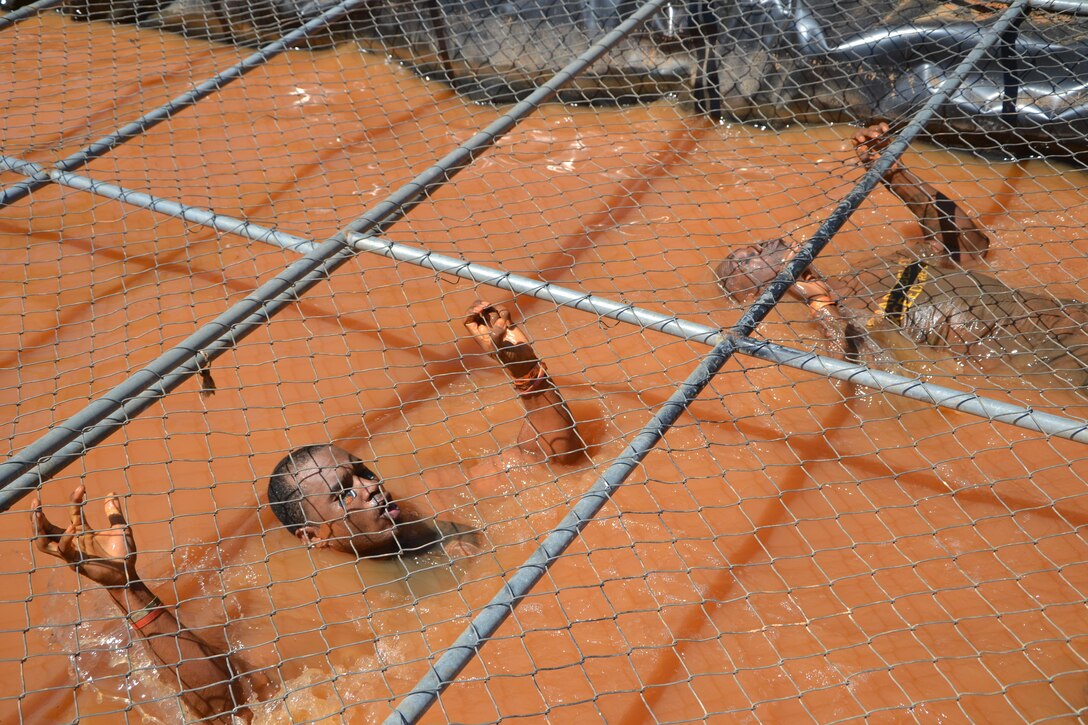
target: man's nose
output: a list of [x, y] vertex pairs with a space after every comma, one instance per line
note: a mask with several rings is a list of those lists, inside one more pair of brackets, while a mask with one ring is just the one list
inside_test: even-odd
[[365, 478], [355, 477], [355, 488], [360, 491], [362, 498], [368, 501], [374, 498], [381, 491], [380, 483]]

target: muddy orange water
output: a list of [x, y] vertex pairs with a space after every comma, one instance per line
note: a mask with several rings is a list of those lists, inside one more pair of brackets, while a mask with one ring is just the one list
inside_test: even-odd
[[[486, 722], [504, 718], [622, 723], [698, 721], [1074, 721], [1088, 703], [1088, 490], [1085, 446], [914, 404], [741, 357], [731, 362], [427, 715], [426, 721]], [[204, 400], [194, 379], [43, 487], [52, 517], [78, 482], [88, 487], [90, 521], [102, 525], [101, 498], [118, 491], [136, 530], [140, 572], [188, 624], [274, 673], [284, 698], [256, 708], [258, 723], [381, 720], [701, 358], [705, 347], [362, 255], [215, 364], [218, 393]], [[666, 102], [628, 110], [546, 107], [389, 232], [389, 237], [715, 326], [731, 325], [740, 311], [717, 294], [709, 268], [733, 246], [786, 233], [804, 236], [858, 177], [845, 126], [771, 131], [707, 123]], [[309, 238], [325, 239], [501, 112], [472, 104], [348, 43], [330, 52], [287, 54], [83, 170], [96, 178], [220, 211]], [[52, 185], [1, 212], [0, 421], [7, 450], [21, 450], [294, 260], [293, 254]], [[2, 516], [0, 722], [173, 722], [181, 717], [168, 676], [158, 676], [104, 594], [32, 548], [26, 500]], [[41, 162], [56, 161], [248, 53], [131, 28], [90, 25], [49, 14], [0, 33], [3, 153]], [[337, 440], [373, 464], [400, 499], [483, 528], [491, 553], [451, 563], [439, 554], [366, 562], [301, 545], [262, 507], [264, 478], [287, 449], [323, 440]], [[918, 144], [907, 161], [971, 210], [993, 234], [992, 270], [1012, 284], [1088, 301], [1088, 176], [1047, 162], [990, 163]], [[459, 319], [477, 296], [512, 303], [593, 445], [591, 465], [573, 468], [527, 461], [514, 449], [523, 411], [504, 374], [465, 335]], [[854, 217], [820, 264], [841, 273], [918, 235], [906, 211], [881, 189]], [[969, 377], [933, 359], [921, 370], [937, 379], [1085, 418], [1085, 399], [1010, 376]], [[819, 343], [819, 330], [790, 302], [760, 327], [759, 335], [801, 347]]]

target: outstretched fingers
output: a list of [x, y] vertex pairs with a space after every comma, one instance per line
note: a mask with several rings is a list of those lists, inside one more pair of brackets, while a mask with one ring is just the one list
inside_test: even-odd
[[58, 545], [59, 540], [65, 530], [54, 524], [45, 516], [40, 498], [36, 496], [32, 501], [32, 521], [35, 539], [35, 545], [38, 550], [50, 555], [59, 557], [60, 553]]
[[40, 499], [36, 497], [32, 503], [33, 511], [32, 516], [36, 537], [36, 547], [42, 552], [64, 560], [70, 563], [77, 561], [81, 558], [81, 550], [77, 541], [86, 527], [83, 511], [83, 505], [85, 498], [85, 487], [81, 485], [74, 490], [70, 498], [68, 527], [63, 529], [49, 521], [42, 509]]
[[119, 498], [111, 492], [104, 500], [103, 506], [110, 528], [96, 530], [89, 526], [85, 517], [86, 489], [80, 485], [70, 497], [67, 529], [54, 524], [44, 515], [39, 497], [32, 502], [32, 521], [36, 538], [35, 545], [41, 551], [64, 561], [79, 574], [88, 580], [107, 587], [128, 586], [140, 580], [136, 571], [137, 551], [133, 533], [122, 510]]
[[[62, 539], [61, 544], [62, 552], [66, 545], [77, 550], [70, 556], [69, 561], [78, 561], [85, 558], [94, 537], [94, 531], [88, 526], [85, 514], [86, 492], [85, 486], [79, 485], [71, 495], [70, 516], [70, 524], [66, 534], [73, 534], [72, 539]], [[73, 558], [78, 551], [78, 557]]]
[[112, 531], [121, 533], [124, 538], [126, 555], [132, 555], [136, 550], [135, 539], [130, 525], [129, 525], [121, 507], [119, 498], [115, 493], [111, 492], [108, 496], [104, 504], [104, 509]]
[[86, 493], [85, 486], [79, 485], [73, 492], [70, 498], [69, 513], [69, 530], [74, 531], [81, 531], [86, 529], [86, 522], [84, 512], [85, 495]]

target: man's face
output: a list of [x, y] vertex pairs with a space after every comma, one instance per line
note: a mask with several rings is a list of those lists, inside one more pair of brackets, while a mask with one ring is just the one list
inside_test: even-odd
[[395, 552], [398, 547], [392, 533], [401, 511], [381, 485], [376, 475], [365, 467], [361, 460], [340, 448], [331, 445], [317, 451], [298, 462], [297, 478], [303, 497], [302, 505], [308, 524], [299, 531], [300, 537], [323, 541], [332, 548], [360, 555], [369, 555]]
[[733, 250], [716, 268], [719, 287], [736, 302], [747, 302], [755, 299], [763, 288], [776, 278], [779, 272], [794, 254], [792, 247], [783, 239], [773, 239], [753, 245], [749, 245]]

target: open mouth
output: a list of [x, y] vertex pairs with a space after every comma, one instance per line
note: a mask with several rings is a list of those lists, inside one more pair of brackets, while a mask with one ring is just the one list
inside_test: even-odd
[[387, 519], [391, 522], [395, 523], [400, 513], [400, 509], [394, 500], [392, 500], [384, 490], [380, 490], [370, 500], [372, 506], [380, 511], [378, 515]]

